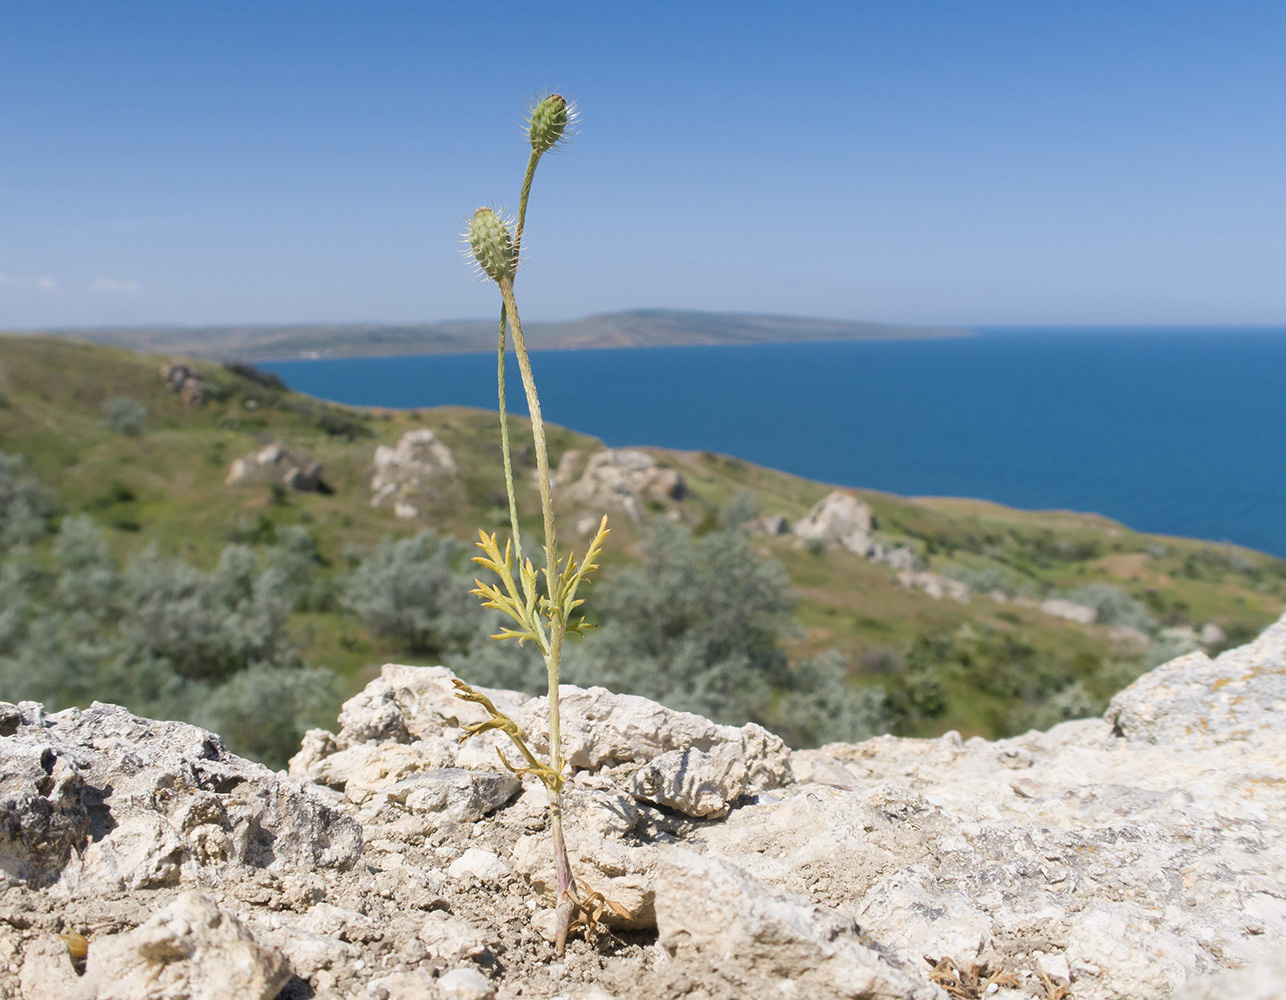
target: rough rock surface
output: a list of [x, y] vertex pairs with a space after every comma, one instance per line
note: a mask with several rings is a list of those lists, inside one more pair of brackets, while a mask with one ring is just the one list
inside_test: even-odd
[[[458, 736], [483, 710], [453, 697], [449, 670], [392, 666], [345, 706], [337, 733], [310, 732], [287, 777], [228, 756], [211, 734], [177, 723], [153, 723], [108, 706], [46, 716], [36, 704], [0, 705], [0, 952], [0, 996], [108, 998], [134, 969], [153, 978], [128, 995], [154, 997], [265, 996], [292, 998], [383, 1000], [534, 997], [731, 1000], [750, 996], [1122, 1000], [1240, 1000], [1281, 996], [1286, 925], [1286, 617], [1251, 644], [1215, 658], [1190, 653], [1145, 675], [1115, 698], [1106, 715], [1002, 741], [882, 738], [792, 753], [758, 726], [728, 727], [600, 689], [562, 691], [568, 759], [564, 820], [575, 873], [629, 911], [613, 930], [571, 942], [564, 960], [552, 956], [552, 868], [543, 788], [498, 766], [495, 732], [458, 744]], [[542, 700], [502, 691], [488, 694], [541, 741]], [[88, 959], [79, 975], [60, 933], [88, 940]]]
[[199, 374], [186, 364], [175, 361], [162, 363], [159, 370], [160, 376], [166, 383], [170, 391], [178, 394], [186, 406], [202, 406], [207, 398], [207, 390], [203, 380]]
[[48, 886], [65, 895], [112, 889], [136, 889], [220, 880], [228, 869], [278, 871], [290, 868], [351, 869], [361, 856], [362, 834], [358, 823], [266, 768], [228, 753], [215, 735], [189, 724], [141, 719], [119, 707], [100, 704], [47, 716], [36, 703], [0, 704], [0, 883]]
[[433, 431], [422, 428], [405, 432], [395, 446], [378, 445], [374, 457], [374, 474], [370, 486], [372, 493], [371, 506], [378, 508], [392, 508], [398, 518], [413, 519], [423, 514], [427, 506], [449, 499], [459, 490], [457, 465], [451, 450], [437, 438]]
[[558, 483], [567, 483], [561, 494], [569, 502], [590, 508], [595, 514], [622, 509], [633, 521], [640, 522], [643, 516], [643, 505], [648, 501], [682, 500], [686, 487], [682, 475], [675, 470], [661, 467], [653, 456], [641, 451], [625, 449], [607, 449], [591, 455], [585, 462], [578, 478], [572, 481], [576, 469], [581, 466], [582, 454], [572, 449], [563, 455], [555, 477]]
[[872, 535], [872, 516], [870, 507], [849, 490], [834, 490], [811, 508], [806, 516], [794, 524], [792, 531], [802, 539], [839, 544], [864, 557], [872, 552], [874, 543]]
[[331, 492], [323, 480], [321, 464], [308, 455], [277, 442], [273, 442], [244, 457], [233, 460], [224, 485], [235, 485], [254, 482], [275, 482], [300, 492]]

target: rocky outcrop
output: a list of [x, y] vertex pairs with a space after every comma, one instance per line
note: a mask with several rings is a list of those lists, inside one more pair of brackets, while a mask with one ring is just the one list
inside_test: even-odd
[[376, 448], [374, 459], [375, 472], [370, 485], [372, 493], [371, 506], [378, 508], [391, 508], [398, 518], [412, 519], [421, 516], [428, 506], [441, 502], [453, 495], [458, 488], [458, 469], [452, 451], [430, 430], [424, 428], [405, 432], [393, 448], [382, 444]]
[[103, 704], [46, 715], [36, 703], [0, 704], [0, 884], [52, 886], [63, 895], [217, 882], [231, 870], [350, 869], [361, 855], [362, 833], [355, 821], [266, 768], [228, 753], [216, 735], [185, 723], [144, 720], [119, 707]]
[[[660, 466], [655, 458], [645, 452], [627, 449], [607, 449], [590, 455], [582, 466], [583, 454], [571, 449], [562, 456], [555, 477], [558, 483], [566, 483], [561, 495], [569, 503], [590, 508], [593, 514], [621, 510], [636, 522], [642, 522], [644, 505], [649, 501], [656, 503], [682, 500], [686, 492], [686, 486], [681, 474], [676, 470]], [[577, 479], [574, 474], [577, 468], [582, 468]], [[598, 520], [590, 517], [596, 527]]]
[[872, 516], [870, 507], [849, 490], [834, 490], [810, 509], [807, 515], [793, 526], [794, 533], [802, 539], [813, 540], [823, 543], [836, 543], [864, 557], [870, 554], [874, 544], [872, 534]]
[[186, 364], [174, 361], [161, 364], [159, 372], [171, 392], [178, 393], [185, 406], [200, 406], [206, 401], [208, 394], [204, 381], [199, 374]]
[[[311, 731], [287, 778], [229, 757], [213, 736], [181, 723], [151, 723], [109, 706], [45, 716], [36, 705], [0, 706], [0, 854], [10, 887], [0, 896], [0, 995], [114, 997], [159, 954], [170, 955], [163, 987], [133, 996], [196, 997], [215, 979], [236, 982], [235, 995], [267, 997], [288, 973], [281, 996], [321, 1000], [505, 996], [614, 999], [780, 996], [997, 1000], [1240, 1000], [1278, 996], [1286, 945], [1286, 617], [1255, 642], [1212, 659], [1196, 652], [1161, 666], [1113, 698], [1105, 717], [998, 741], [885, 738], [793, 752], [757, 726], [721, 726], [641, 699], [566, 686], [561, 694], [568, 760], [564, 802], [569, 853], [578, 878], [627, 908], [620, 935], [573, 941], [563, 961], [553, 961], [553, 880], [543, 788], [499, 765], [495, 732], [459, 743], [482, 709], [456, 698], [446, 669], [390, 666], [345, 706], [336, 732]], [[512, 692], [487, 693], [534, 737], [543, 741], [544, 701]], [[77, 976], [60, 933], [89, 942], [84, 976]]]
[[273, 442], [241, 458], [234, 460], [225, 479], [225, 485], [238, 485], [248, 483], [279, 483], [291, 489], [301, 492], [331, 493], [331, 489], [324, 483], [321, 464], [307, 454], [277, 442]]

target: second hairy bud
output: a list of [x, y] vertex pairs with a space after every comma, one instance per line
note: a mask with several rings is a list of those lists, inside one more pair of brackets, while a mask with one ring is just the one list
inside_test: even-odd
[[471, 250], [479, 271], [496, 282], [513, 278], [515, 271], [512, 234], [510, 228], [493, 209], [484, 207], [476, 210], [469, 224], [467, 236]]

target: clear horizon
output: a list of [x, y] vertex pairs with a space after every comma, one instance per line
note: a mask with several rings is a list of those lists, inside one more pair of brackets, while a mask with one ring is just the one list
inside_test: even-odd
[[70, 0], [56, 5], [10, 5], [0, 12], [0, 57], [7, 69], [0, 119], [8, 140], [0, 181], [0, 329], [439, 321], [494, 313], [494, 290], [476, 283], [459, 257], [456, 231], [475, 204], [514, 203], [526, 151], [519, 129], [526, 100], [545, 86], [577, 100], [584, 122], [570, 149], [542, 164], [533, 195], [520, 300], [527, 320], [564, 320], [643, 307], [766, 314], [940, 326], [1286, 326], [1286, 131], [1271, 123], [1286, 120], [1286, 5], [1259, 0], [1231, 5], [1150, 0], [1038, 6], [1013, 0], [914, 0], [901, 4], [654, 4], [635, 9], [583, 3], [561, 4], [558, 15], [515, 2], [469, 5], [232, 0], [208, 7], [128, 0], [110, 6]]

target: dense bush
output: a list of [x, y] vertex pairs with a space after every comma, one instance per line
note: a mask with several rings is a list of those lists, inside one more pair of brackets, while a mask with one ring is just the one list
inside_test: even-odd
[[143, 432], [148, 412], [144, 405], [129, 397], [115, 397], [105, 401], [102, 407], [103, 416], [110, 428], [117, 433], [136, 438]]
[[891, 731], [896, 721], [885, 689], [877, 684], [855, 687], [848, 681], [844, 660], [833, 651], [800, 662], [792, 670], [788, 689], [779, 696], [770, 713], [769, 727], [794, 748], [812, 747], [831, 742], [857, 742]]
[[422, 657], [439, 657], [445, 653], [465, 651], [476, 638], [482, 611], [476, 599], [467, 592], [472, 588], [472, 574], [461, 571], [465, 560], [464, 548], [455, 538], [437, 536], [427, 529], [410, 538], [395, 540], [385, 536], [372, 551], [352, 553], [358, 562], [344, 584], [341, 600], [343, 607], [357, 616], [373, 634], [403, 643], [409, 652]]
[[1000, 592], [1011, 597], [1030, 594], [1034, 589], [1032, 579], [1000, 563], [976, 564], [952, 563], [941, 569], [941, 575], [965, 584], [970, 590], [981, 593]]
[[775, 690], [787, 684], [789, 666], [777, 641], [790, 626], [793, 602], [786, 573], [779, 563], [754, 556], [744, 530], [724, 527], [695, 539], [687, 528], [658, 519], [645, 545], [642, 562], [619, 571], [594, 594], [594, 608], [603, 625], [581, 645], [572, 647], [563, 676], [575, 684], [601, 684], [617, 691], [639, 694], [678, 709], [697, 712], [723, 722], [763, 721]]
[[85, 516], [66, 518], [46, 560], [23, 545], [12, 547], [0, 563], [0, 700], [39, 699], [52, 710], [96, 699], [124, 704], [139, 714], [214, 724], [236, 750], [280, 766], [297, 747], [306, 726], [333, 720], [339, 697], [333, 675], [323, 670], [304, 670], [286, 627], [291, 608], [299, 601], [312, 544], [288, 532], [281, 546], [261, 551], [242, 545], [227, 545], [214, 569], [206, 571], [147, 549], [120, 569], [108, 552], [100, 530]]
[[1097, 612], [1096, 620], [1099, 624], [1128, 626], [1146, 632], [1155, 628], [1155, 623], [1142, 604], [1121, 588], [1106, 583], [1089, 583], [1068, 593], [1067, 600], [1092, 608]]
[[15, 545], [33, 543], [45, 534], [48, 520], [54, 512], [53, 499], [30, 474], [24, 473], [25, 461], [21, 455], [12, 455], [0, 450], [0, 554]]
[[264, 371], [248, 363], [236, 361], [227, 361], [223, 366], [225, 370], [249, 381], [259, 386], [278, 393], [283, 393], [287, 391], [286, 385], [276, 373]]

